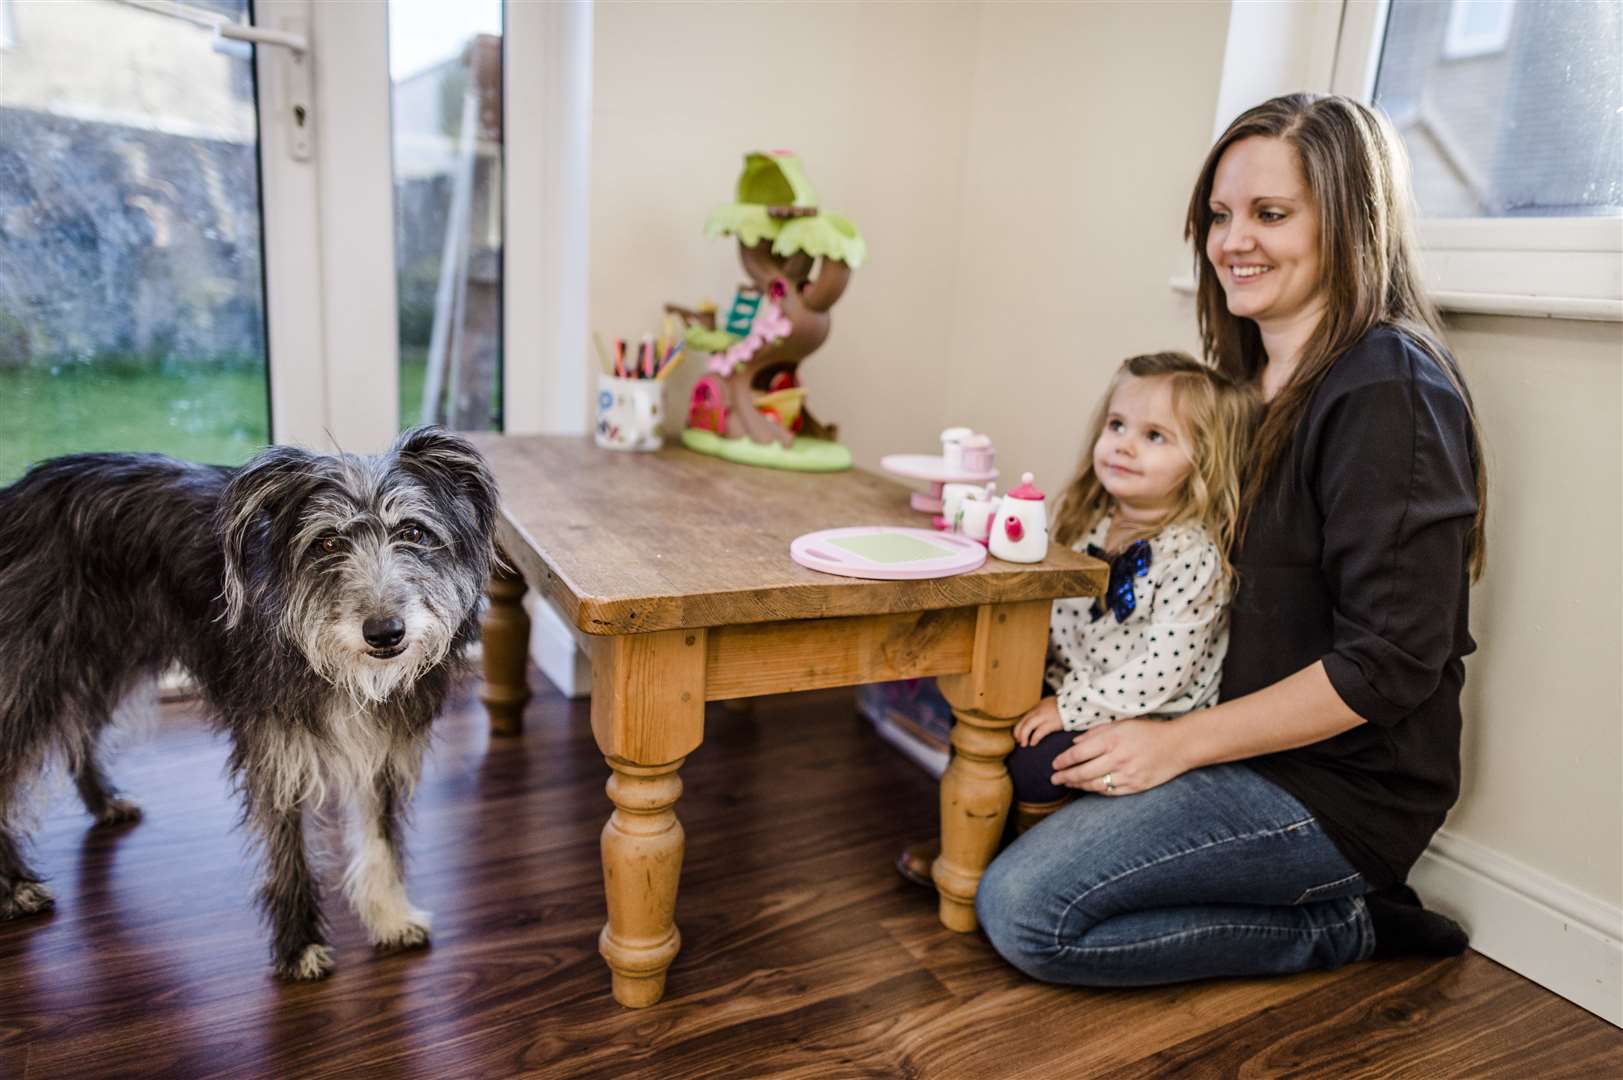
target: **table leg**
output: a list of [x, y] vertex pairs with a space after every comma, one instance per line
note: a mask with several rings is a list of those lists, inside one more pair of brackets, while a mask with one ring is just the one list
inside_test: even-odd
[[676, 772], [682, 760], [645, 768], [612, 756], [605, 758], [613, 771], [606, 788], [615, 809], [601, 836], [601, 843], [608, 921], [599, 936], [599, 950], [612, 971], [612, 994], [623, 1006], [644, 1007], [655, 1004], [663, 996], [666, 972], [680, 949], [680, 934], [674, 922], [675, 901], [686, 836], [673, 808], [683, 786]]
[[1040, 700], [1051, 600], [980, 607], [971, 672], [939, 678], [940, 688], [952, 707], [956, 721], [950, 737], [955, 751], [940, 785], [941, 852], [931, 872], [938, 891], [940, 921], [949, 929], [970, 933], [978, 927], [973, 903], [979, 882], [996, 851], [1012, 801], [1012, 785], [1003, 760], [1013, 748], [1012, 727], [1017, 720]]
[[493, 569], [487, 590], [490, 602], [481, 624], [484, 681], [479, 692], [480, 700], [486, 705], [494, 735], [518, 735], [522, 732], [523, 710], [531, 695], [527, 683], [526, 665], [529, 652], [530, 620], [522, 605], [526, 585], [523, 577], [498, 564]]
[[673, 915], [686, 837], [673, 808], [683, 788], [677, 769], [702, 740], [706, 643], [704, 630], [680, 630], [598, 639], [593, 656], [592, 724], [594, 735], [612, 771], [606, 790], [615, 809], [602, 833], [601, 843], [608, 921], [599, 937], [599, 949], [611, 971], [613, 996], [624, 1006], [645, 1007], [658, 1003], [664, 992], [666, 973], [681, 946]]

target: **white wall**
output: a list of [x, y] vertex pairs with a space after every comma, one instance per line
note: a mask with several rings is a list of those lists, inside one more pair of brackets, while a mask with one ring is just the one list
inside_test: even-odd
[[1056, 494], [1077, 466], [1087, 417], [1113, 370], [1129, 355], [1172, 347], [1199, 353], [1192, 303], [1166, 287], [1172, 266], [1189, 266], [1179, 239], [1191, 183], [1208, 144], [1212, 118], [1211, 88], [1219, 75], [1227, 12], [1222, 4], [1105, 4], [1065, 5], [987, 4], [977, 33], [974, 90], [969, 116], [951, 366], [942, 420], [971, 426], [992, 435], [1007, 486], [1029, 469], [1045, 492]]
[[[1078, 459], [1081, 418], [1119, 360], [1138, 350], [1197, 346], [1191, 301], [1167, 288], [1170, 272], [1188, 265], [1179, 234], [1189, 187], [1211, 138], [1229, 13], [1228, 4], [638, 5], [598, 5], [592, 232], [591, 318], [608, 333], [636, 331], [665, 298], [727, 297], [738, 276], [729, 246], [699, 235], [705, 212], [728, 198], [741, 153], [762, 146], [800, 150], [827, 205], [850, 215], [868, 235], [873, 255], [836, 309], [831, 342], [802, 369], [814, 409], [838, 421], [860, 464], [873, 467], [884, 452], [928, 449], [939, 427], [962, 422], [993, 434], [1003, 472], [1033, 469], [1045, 490], [1058, 490]], [[1537, 943], [1499, 947], [1538, 911], [1599, 913], [1589, 923], [1609, 927], [1623, 901], [1623, 325], [1471, 316], [1452, 321], [1449, 336], [1479, 403], [1491, 467], [1490, 576], [1472, 595], [1472, 628], [1482, 648], [1467, 663], [1465, 789], [1445, 831], [1480, 866], [1425, 878], [1500, 959], [1572, 996], [1571, 971], [1598, 947], [1608, 950], [1600, 993], [1616, 996], [1617, 933], [1583, 939], [1571, 964]], [[1496, 901], [1468, 885], [1489, 862]]]
[[1620, 324], [1470, 316], [1450, 321], [1449, 336], [1477, 400], [1491, 471], [1488, 574], [1472, 594], [1472, 630], [1480, 649], [1467, 663], [1464, 791], [1447, 829], [1533, 867], [1615, 907], [1623, 905], [1623, 674], [1623, 421], [1623, 328]]
[[[606, 339], [657, 329], [662, 303], [713, 299], [724, 311], [743, 275], [732, 240], [704, 238], [701, 228], [711, 208], [730, 201], [745, 152], [788, 147], [801, 155], [824, 206], [852, 218], [868, 241], [871, 254], [833, 310], [830, 340], [799, 369], [810, 407], [820, 419], [840, 425], [842, 440], [868, 464], [889, 451], [930, 449], [941, 423], [959, 228], [961, 174], [975, 31], [981, 13], [975, 5], [610, 3], [596, 5], [589, 319]], [[700, 371], [691, 363], [671, 377], [667, 413], [684, 416], [688, 390]]]

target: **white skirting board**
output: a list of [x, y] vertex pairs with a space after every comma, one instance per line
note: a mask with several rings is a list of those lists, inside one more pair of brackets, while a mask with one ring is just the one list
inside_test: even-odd
[[591, 689], [591, 665], [588, 652], [574, 629], [570, 627], [551, 605], [531, 589], [525, 593], [523, 603], [532, 620], [530, 651], [533, 660], [550, 681], [569, 699], [589, 698]]
[[1460, 921], [1468, 929], [1473, 949], [1619, 1027], [1623, 1027], [1623, 909], [1611, 906], [1475, 842], [1445, 831], [1439, 832], [1410, 875], [1410, 882], [1428, 905]]

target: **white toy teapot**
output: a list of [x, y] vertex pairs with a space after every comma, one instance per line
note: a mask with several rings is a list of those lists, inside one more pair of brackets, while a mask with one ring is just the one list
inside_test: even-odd
[[1044, 493], [1033, 486], [1033, 473], [1022, 474], [1021, 484], [1005, 493], [999, 503], [996, 515], [992, 523], [988, 540], [990, 554], [1005, 561], [1027, 563], [1039, 562], [1045, 557], [1048, 546], [1048, 527]]

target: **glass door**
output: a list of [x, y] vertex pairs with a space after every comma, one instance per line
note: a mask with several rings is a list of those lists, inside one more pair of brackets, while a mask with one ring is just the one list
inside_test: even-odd
[[[0, 484], [8, 483], [37, 459], [80, 450], [152, 450], [210, 462], [239, 463], [271, 437], [260, 187], [259, 113], [252, 53], [185, 22], [113, 0], [67, 3], [0, 0], [0, 451]], [[237, 24], [249, 22], [248, 0], [193, 0], [198, 15]]]
[[[542, 318], [542, 304], [514, 313], [501, 302], [506, 277], [539, 296], [549, 287], [537, 222], [527, 219], [524, 246], [506, 244], [504, 184], [509, 167], [531, 189], [542, 189], [538, 123], [510, 142], [503, 131], [504, 101], [514, 77], [502, 65], [507, 34], [521, 35], [530, 54], [570, 60], [569, 107], [584, 108], [590, 8], [529, 4], [510, 14], [498, 0], [341, 3], [300, 0], [0, 0], [0, 485], [43, 457], [83, 450], [142, 450], [235, 464], [269, 441], [362, 452], [382, 449], [402, 427], [430, 419], [463, 429], [538, 428], [547, 386], [533, 364], [515, 396], [501, 356], [514, 319], [535, 353], [551, 326], [575, 326], [576, 319]], [[535, 63], [519, 79], [524, 115], [552, 115]], [[583, 323], [566, 350], [576, 356], [584, 349]], [[579, 136], [571, 160], [586, 160]]]
[[399, 426], [436, 422], [458, 430], [500, 430], [502, 426], [503, 254], [503, 5], [501, 0], [467, 0], [453, 5], [434, 0], [389, 0], [389, 24], [396, 271], [399, 348]]

